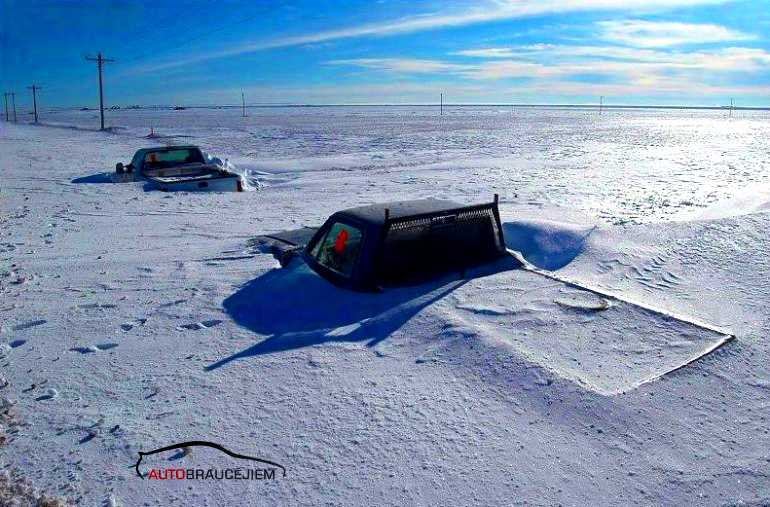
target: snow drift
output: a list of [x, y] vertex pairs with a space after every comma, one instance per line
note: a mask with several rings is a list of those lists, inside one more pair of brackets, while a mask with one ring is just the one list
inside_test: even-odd
[[502, 223], [507, 247], [520, 253], [530, 263], [540, 268], [550, 270], [557, 270], [567, 265], [583, 251], [586, 240], [595, 227], [542, 220], [523, 220]]
[[728, 199], [720, 201], [708, 207], [696, 214], [695, 219], [712, 220], [756, 213], [770, 211], [770, 185], [760, 185], [747, 188]]

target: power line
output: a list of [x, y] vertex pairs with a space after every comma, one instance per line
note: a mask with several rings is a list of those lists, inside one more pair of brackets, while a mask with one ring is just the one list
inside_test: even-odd
[[100, 109], [100, 130], [104, 130], [104, 109], [103, 90], [103, 86], [102, 71], [104, 63], [113, 62], [116, 60], [112, 59], [107, 59], [102, 56], [101, 52], [99, 52], [96, 58], [90, 57], [84, 57], [88, 61], [93, 61], [97, 62], [98, 74], [99, 89]]
[[33, 98], [34, 122], [38, 124], [38, 116], [37, 107], [36, 96], [36, 92], [41, 89], [40, 87], [34, 84], [33, 84], [27, 88], [32, 90]]

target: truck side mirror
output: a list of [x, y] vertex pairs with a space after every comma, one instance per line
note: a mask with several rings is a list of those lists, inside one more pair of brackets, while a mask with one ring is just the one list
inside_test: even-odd
[[125, 167], [126, 172], [131, 173], [133, 172], [133, 165], [134, 164], [130, 163]]
[[122, 174], [125, 172], [123, 163], [120, 163], [120, 162], [116, 164], [116, 171], [118, 174]]

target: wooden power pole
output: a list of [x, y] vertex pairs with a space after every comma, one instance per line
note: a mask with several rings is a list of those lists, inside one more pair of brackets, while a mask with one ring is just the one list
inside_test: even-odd
[[33, 99], [34, 122], [34, 123], [38, 123], [38, 116], [36, 98], [36, 92], [41, 89], [40, 87], [34, 84], [28, 87], [31, 91], [32, 89]]
[[84, 57], [88, 61], [93, 61], [97, 62], [98, 74], [99, 89], [100, 111], [100, 129], [104, 131], [104, 111], [103, 88], [103, 84], [102, 71], [104, 63], [112, 62], [116, 61], [114, 59], [110, 59], [104, 58], [100, 51], [96, 58], [90, 57]]
[[16, 123], [17, 121], [17, 116], [15, 102], [15, 92], [9, 92], [9, 94], [11, 98], [13, 114], [13, 122]]
[[9, 120], [8, 98], [9, 93], [5, 92], [3, 94], [4, 99], [5, 111], [5, 119], [7, 123]]
[[245, 96], [243, 91], [242, 93], [242, 117], [246, 117], [245, 100]]
[[441, 93], [440, 96], [440, 115], [443, 115], [443, 93]]

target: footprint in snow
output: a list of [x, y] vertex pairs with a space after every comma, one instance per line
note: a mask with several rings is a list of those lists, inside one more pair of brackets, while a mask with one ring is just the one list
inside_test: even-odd
[[34, 399], [37, 401], [42, 401], [51, 400], [57, 398], [59, 394], [57, 390], [53, 388], [48, 388], [44, 393], [44, 394]]
[[212, 319], [213, 320], [208, 320], [201, 322], [194, 323], [182, 325], [177, 329], [193, 330], [197, 330], [210, 328], [215, 326], [223, 322], [222, 320]]
[[48, 320], [41, 319], [37, 320], [31, 321], [13, 326], [12, 330], [17, 331], [24, 330], [29, 328], [38, 326], [46, 323], [47, 321]]
[[83, 444], [88, 442], [93, 439], [97, 436], [97, 432], [94, 431], [89, 429], [86, 434], [86, 435], [82, 437], [79, 441], [79, 444]]
[[88, 303], [90, 304], [86, 304], [78, 305], [78, 308], [85, 309], [113, 309], [117, 308], [117, 305], [113, 304]]
[[135, 319], [135, 320], [121, 324], [120, 327], [123, 331], [129, 331], [135, 327], [138, 326], [144, 326], [147, 321], [147, 319]]
[[104, 343], [102, 344], [93, 345], [85, 347], [83, 346], [74, 347], [69, 350], [80, 353], [82, 354], [95, 353], [102, 351], [111, 349], [116, 347], [119, 345], [116, 343]]
[[165, 308], [178, 305], [184, 303], [188, 301], [187, 299], [179, 299], [177, 300], [159, 305], [158, 308]]

